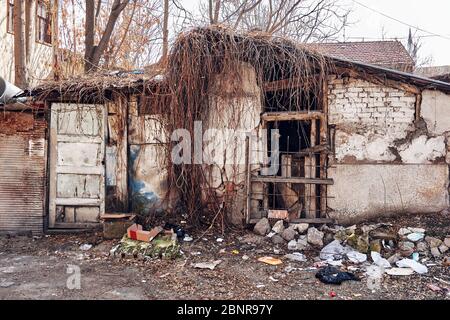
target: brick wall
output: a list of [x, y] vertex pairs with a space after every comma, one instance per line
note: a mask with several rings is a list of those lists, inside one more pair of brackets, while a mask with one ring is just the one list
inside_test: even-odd
[[395, 160], [396, 156], [390, 148], [396, 140], [405, 138], [409, 131], [414, 130], [415, 106], [416, 98], [414, 94], [391, 87], [383, 86], [358, 79], [339, 79], [332, 77], [329, 81], [328, 90], [329, 124], [336, 125], [335, 146], [335, 155], [338, 162], [344, 163], [349, 160], [353, 161], [380, 162], [389, 162]]
[[330, 124], [348, 124], [353, 123], [374, 125], [382, 129], [386, 129], [388, 124], [409, 124], [414, 120], [416, 99], [415, 95], [398, 89], [382, 86], [358, 79], [351, 79], [348, 81], [332, 78], [329, 84], [329, 108], [330, 115], [329, 120]]

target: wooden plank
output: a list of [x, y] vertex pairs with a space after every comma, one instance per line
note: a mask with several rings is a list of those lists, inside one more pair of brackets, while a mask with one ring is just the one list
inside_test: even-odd
[[[267, 82], [263, 83], [263, 90], [268, 92], [281, 90], [293, 88], [299, 88], [304, 86], [304, 80], [300, 78], [287, 78], [289, 79], [284, 79], [275, 81]], [[314, 77], [319, 76], [316, 74], [312, 74], [309, 76]]]
[[56, 222], [53, 227], [55, 229], [96, 229], [101, 227], [103, 225], [100, 223], [72, 223]]
[[318, 184], [333, 185], [334, 183], [333, 179], [324, 179], [312, 178], [290, 177], [289, 177], [267, 176], [259, 176], [255, 177], [252, 177], [252, 181], [255, 182], [277, 183], [310, 184]]
[[[322, 111], [324, 112], [324, 116], [320, 122], [320, 144], [329, 146], [328, 135], [328, 108], [329, 110], [328, 101], [328, 81], [323, 81], [322, 102]], [[320, 217], [322, 218], [326, 217], [327, 209], [327, 185], [320, 185]], [[321, 152], [320, 157], [320, 179], [327, 179], [327, 172], [328, 152]]]
[[60, 135], [57, 137], [57, 141], [60, 142], [80, 143], [95, 143], [99, 144], [103, 142], [102, 138], [97, 136], [87, 136], [75, 135], [77, 136], [69, 135]]
[[[335, 221], [334, 219], [326, 218], [305, 218], [303, 219], [294, 219], [289, 221], [289, 223], [296, 223], [294, 224], [301, 223], [318, 224], [322, 224], [335, 223]], [[253, 224], [257, 223], [260, 219], [261, 218], [256, 218], [258, 219], [250, 219], [249, 224]]]
[[[315, 185], [305, 185], [305, 206], [306, 218], [316, 218], [316, 202], [317, 198], [316, 189]], [[313, 179], [316, 178], [316, 158], [315, 154], [311, 154], [311, 155], [305, 158], [305, 178]], [[310, 142], [310, 146], [313, 147], [316, 145], [317, 127], [317, 122], [314, 118], [311, 122]]]
[[94, 166], [96, 167], [87, 167], [63, 166], [58, 166], [55, 171], [56, 173], [61, 174], [67, 174], [98, 175], [104, 175], [104, 167]]
[[261, 119], [265, 121], [271, 121], [269, 122], [280, 121], [303, 121], [315, 119], [322, 119], [324, 116], [323, 112], [319, 111], [309, 111], [301, 112], [303, 111], [293, 112], [288, 111], [284, 112], [266, 112], [261, 115]]
[[102, 201], [102, 199], [98, 199], [80, 198], [57, 198], [53, 201], [55, 205], [70, 206], [97, 206], [101, 205]]
[[102, 215], [101, 214], [100, 219], [119, 219], [130, 218], [134, 216], [133, 214], [122, 213], [106, 213]]
[[249, 136], [247, 136], [245, 142], [245, 148], [246, 152], [245, 157], [246, 179], [246, 210], [245, 214], [246, 222], [248, 223], [250, 219], [251, 203], [251, 167], [249, 159], [251, 150], [250, 149]]
[[50, 143], [49, 152], [49, 208], [49, 226], [50, 228], [54, 227], [55, 222], [56, 218], [56, 206], [55, 202], [56, 196], [56, 188], [57, 176], [56, 172], [57, 164], [57, 121], [59, 109], [59, 104], [52, 104], [50, 107], [50, 130], [49, 139]]

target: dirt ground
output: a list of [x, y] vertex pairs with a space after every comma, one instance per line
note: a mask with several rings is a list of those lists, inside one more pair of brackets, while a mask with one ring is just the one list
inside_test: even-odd
[[[192, 236], [196, 241], [182, 244], [182, 257], [175, 260], [163, 260], [159, 259], [144, 261], [111, 257], [109, 251], [119, 241], [103, 241], [101, 234], [49, 235], [40, 237], [4, 236], [0, 237], [0, 299], [284, 299], [333, 299], [337, 300], [368, 299], [450, 299], [449, 293], [432, 291], [429, 286], [449, 287], [450, 279], [449, 267], [445, 267], [439, 262], [429, 268], [429, 272], [423, 275], [415, 274], [406, 277], [384, 275], [380, 289], [373, 291], [368, 288], [363, 270], [356, 270], [356, 274], [362, 278], [360, 282], [349, 281], [339, 285], [325, 285], [315, 278], [314, 258], [319, 254], [317, 250], [305, 251], [308, 262], [291, 262], [281, 257], [288, 252], [286, 246], [280, 246], [276, 255], [273, 244], [247, 230], [223, 235], [212, 233]], [[424, 217], [408, 217], [387, 221], [394, 224], [425, 228], [428, 234], [436, 236], [450, 234], [448, 219], [437, 214]], [[81, 289], [68, 289], [67, 284], [69, 276], [68, 265], [79, 266], [81, 274]], [[258, 258], [267, 255], [281, 258], [284, 262], [276, 267], [259, 262]], [[192, 263], [223, 260], [214, 270], [193, 268]], [[92, 248], [86, 251], [81, 250], [80, 246], [87, 243], [93, 244]], [[224, 242], [217, 242], [218, 237], [224, 238]]]

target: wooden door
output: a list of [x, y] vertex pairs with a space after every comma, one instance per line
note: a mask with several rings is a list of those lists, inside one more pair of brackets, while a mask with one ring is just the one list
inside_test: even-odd
[[105, 209], [105, 147], [106, 109], [104, 105], [82, 104], [64, 104], [54, 103], [51, 108], [50, 145], [50, 179], [49, 228], [82, 228], [98, 224], [100, 215], [104, 213]]

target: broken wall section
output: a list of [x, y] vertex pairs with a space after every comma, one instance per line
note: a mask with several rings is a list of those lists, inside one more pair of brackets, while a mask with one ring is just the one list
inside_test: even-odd
[[[334, 180], [334, 185], [329, 187], [329, 194], [332, 198], [328, 202], [330, 216], [339, 220], [351, 222], [373, 216], [415, 212], [436, 212], [448, 206], [448, 166], [444, 162], [447, 152], [447, 137], [442, 132], [442, 127], [450, 127], [450, 121], [440, 124], [438, 130], [430, 130], [431, 117], [429, 92], [424, 91], [423, 97], [418, 89], [400, 84], [381, 85], [361, 79], [351, 78], [338, 78], [334, 76], [329, 79], [328, 89], [329, 123], [331, 128], [334, 155], [330, 156], [329, 176]], [[448, 107], [446, 113], [450, 114], [450, 104], [439, 94], [440, 108]]]

